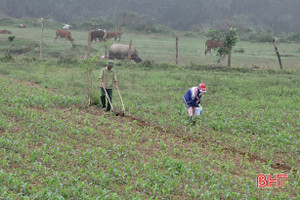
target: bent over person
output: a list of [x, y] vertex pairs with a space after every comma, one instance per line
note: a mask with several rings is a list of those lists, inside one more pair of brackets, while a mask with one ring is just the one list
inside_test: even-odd
[[107, 92], [108, 93], [108, 97], [110, 100], [111, 103], [112, 101], [112, 91], [115, 84], [115, 86], [118, 91], [118, 84], [117, 80], [116, 71], [113, 69], [112, 68], [114, 64], [115, 63], [111, 60], [109, 60], [106, 67], [102, 69], [100, 74], [101, 88], [101, 98], [102, 108], [107, 111], [109, 111], [111, 110], [111, 106], [109, 102], [108, 101], [106, 106], [106, 96], [104, 88]]
[[189, 114], [190, 120], [189, 122], [191, 123], [195, 123], [196, 122], [192, 120], [195, 114], [196, 108], [197, 106], [198, 108], [201, 101], [202, 93], [205, 93], [206, 91], [206, 86], [204, 83], [200, 83], [198, 86], [190, 88], [189, 89], [184, 96], [183, 99], [184, 104], [187, 106]]

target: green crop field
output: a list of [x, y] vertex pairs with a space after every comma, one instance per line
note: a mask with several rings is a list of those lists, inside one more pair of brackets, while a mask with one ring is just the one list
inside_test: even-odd
[[[82, 57], [86, 57], [87, 31], [72, 30], [74, 46], [60, 37], [54, 44], [55, 32], [53, 27], [44, 29], [43, 60], [39, 60], [39, 52], [40, 28], [19, 29], [12, 26], [0, 26], [0, 30], [5, 29], [11, 30], [16, 37], [12, 49], [12, 59], [5, 59], [4, 55], [9, 46], [6, 35], [0, 35], [0, 92], [0, 199], [299, 199], [300, 184], [300, 102], [300, 79], [299, 44], [278, 43], [278, 49], [282, 56], [283, 70], [279, 69], [278, 61], [272, 44], [239, 42], [234, 50], [244, 49], [244, 53], [232, 52], [232, 67], [227, 67], [225, 63], [218, 63], [215, 54], [204, 57], [204, 45], [206, 38], [202, 35], [187, 36], [182, 32], [178, 32], [179, 42], [179, 63], [175, 66], [175, 39], [174, 35], [156, 35], [133, 33], [126, 29], [119, 43], [128, 44], [131, 39], [143, 61], [139, 64], [123, 61], [116, 61], [115, 68], [117, 72], [120, 91], [124, 100], [126, 111], [124, 117], [105, 112], [99, 107], [100, 85], [98, 78], [101, 68], [105, 66], [105, 61], [99, 61], [97, 57], [104, 54], [103, 44], [93, 43], [91, 54], [94, 58], [87, 62]], [[203, 114], [198, 117], [195, 125], [188, 125], [188, 112], [181, 99], [189, 87], [195, 86], [203, 81], [207, 86], [207, 92], [202, 99]], [[256, 179], [258, 174], [288, 174], [284, 188], [256, 188]], [[87, 67], [92, 69], [93, 81], [92, 106], [87, 106]], [[121, 110], [121, 103], [114, 89], [113, 102], [116, 109]]]

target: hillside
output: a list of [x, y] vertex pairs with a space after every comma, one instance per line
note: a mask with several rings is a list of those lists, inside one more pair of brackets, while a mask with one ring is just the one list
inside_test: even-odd
[[[300, 26], [298, 10], [300, 3], [298, 0], [254, 0], [250, 1], [244, 0], [216, 0], [212, 1], [202, 0], [189, 0], [184, 2], [177, 0], [166, 0], [162, 1], [154, 0], [150, 1], [144, 0], [88, 0], [84, 1], [76, 0], [69, 1], [53, 0], [45, 0], [41, 1], [31, 0], [13, 0], [15, 1], [0, 0], [0, 14], [17, 18], [28, 17], [41, 18], [49, 15], [58, 21], [65, 23], [72, 23], [76, 21], [84, 21], [93, 18], [103, 17], [114, 22], [118, 26], [122, 25], [127, 20], [137, 25], [143, 26], [147, 22], [155, 21], [159, 23], [177, 30], [190, 30], [194, 28], [207, 28], [216, 27], [220, 28], [225, 25], [228, 24], [246, 29], [250, 29], [269, 30], [278, 33], [300, 32]], [[126, 19], [124, 13], [131, 17]]]

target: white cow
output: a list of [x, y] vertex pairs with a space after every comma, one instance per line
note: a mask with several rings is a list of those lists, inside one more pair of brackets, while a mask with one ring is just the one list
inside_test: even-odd
[[72, 26], [68, 24], [63, 24], [65, 25], [61, 28], [67, 30]]

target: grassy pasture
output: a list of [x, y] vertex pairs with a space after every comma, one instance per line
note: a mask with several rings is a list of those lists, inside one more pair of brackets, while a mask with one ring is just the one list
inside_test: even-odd
[[[121, 118], [104, 112], [95, 106], [86, 108], [82, 103], [86, 101], [85, 75], [77, 62], [65, 62], [65, 58], [84, 53], [87, 40], [87, 33], [82, 31], [72, 31], [76, 46], [72, 48], [70, 43], [60, 39], [54, 45], [55, 29], [45, 29], [44, 49], [47, 60], [41, 62], [29, 58], [38, 57], [39, 48], [18, 56], [13, 60], [0, 63], [0, 74], [6, 75], [0, 77], [0, 110], [2, 114], [0, 120], [0, 176], [1, 182], [0, 197], [6, 199], [156, 199], [298, 199], [300, 186], [300, 156], [299, 152], [300, 112], [300, 80], [298, 44], [280, 44], [279, 49], [282, 55], [293, 55], [283, 57], [284, 70], [280, 70], [272, 44], [245, 43], [241, 41], [235, 49], [243, 48], [246, 53], [234, 53], [232, 57], [233, 68], [215, 66], [217, 57], [211, 56], [204, 57], [204, 37], [179, 37], [179, 66], [174, 65], [175, 39], [170, 35], [142, 35], [125, 31], [121, 43], [127, 44], [131, 38], [142, 58], [156, 61], [137, 64], [118, 62], [115, 67], [118, 73], [120, 89], [125, 101], [126, 117]], [[187, 111], [182, 102], [182, 97], [188, 88], [200, 82], [206, 82], [208, 91], [202, 101], [204, 112], [194, 127], [187, 124]], [[256, 189], [256, 176], [261, 173], [268, 174], [288, 173], [285, 188]], [[19, 48], [23, 45], [39, 44], [39, 28], [21, 29], [10, 27], [0, 27], [11, 30], [17, 36], [14, 48]], [[99, 82], [97, 78], [103, 65], [100, 61], [93, 68], [94, 95], [99, 96]], [[103, 47], [98, 43], [93, 45], [93, 55], [103, 55]], [[7, 36], [0, 35], [1, 49], [5, 49]], [[115, 91], [113, 98], [116, 107], [121, 106]], [[53, 52], [59, 52], [58, 58], [52, 58]], [[257, 65], [261, 69], [252, 69], [252, 64]]]
[[[169, 35], [140, 34], [132, 33], [124, 29], [122, 39], [119, 43], [124, 44], [129, 44], [129, 40], [133, 40], [133, 44], [137, 49], [142, 59], [147, 60], [153, 60], [157, 62], [175, 63], [175, 37], [173, 37], [173, 33]], [[250, 68], [254, 65], [264, 69], [276, 69], [280, 67], [274, 50], [273, 44], [269, 43], [252, 43], [240, 41], [237, 45], [234, 50], [238, 50], [242, 49], [246, 52], [242, 53], [233, 52], [232, 57], [232, 67], [245, 67]], [[206, 37], [202, 35], [190, 37], [184, 36], [184, 33], [178, 33], [179, 41], [179, 65], [188, 65], [192, 63], [201, 64], [217, 64], [217, 58], [215, 54], [206, 56], [204, 54]], [[52, 57], [61, 54], [75, 54], [86, 55], [86, 51], [88, 32], [86, 31], [82, 31], [72, 30], [72, 35], [75, 40], [75, 48], [71, 49], [71, 43], [62, 38], [57, 38], [57, 44], [53, 43], [55, 36], [55, 29], [51, 29], [46, 27], [44, 31], [44, 48], [45, 56]], [[15, 41], [17, 49], [26, 46], [34, 45], [33, 52], [28, 54], [38, 56], [40, 35], [41, 30], [37, 27], [33, 27], [25, 29], [21, 29], [14, 27], [0, 26], [0, 29], [10, 29], [16, 37]], [[281, 43], [277, 46], [282, 57], [282, 61], [284, 68], [291, 69], [299, 68], [300, 66], [298, 61], [300, 57], [300, 44]], [[100, 56], [104, 54], [104, 46], [98, 43], [94, 43], [92, 46], [92, 55]], [[0, 35], [0, 40], [3, 45], [0, 50], [5, 48], [8, 44], [6, 35]], [[226, 65], [227, 60], [224, 61], [223, 65]]]

